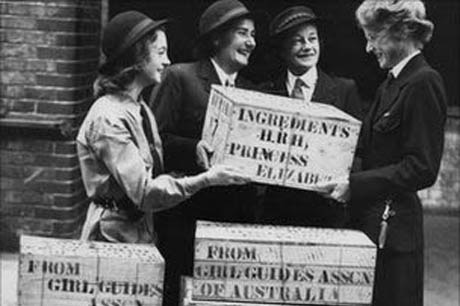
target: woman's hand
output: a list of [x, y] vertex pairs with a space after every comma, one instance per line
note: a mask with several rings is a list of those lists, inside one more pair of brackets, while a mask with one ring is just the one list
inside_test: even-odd
[[250, 182], [250, 177], [246, 175], [241, 172], [236, 168], [232, 166], [224, 165], [218, 165], [211, 167], [208, 171], [204, 173], [208, 182], [209, 186], [226, 185], [239, 185], [246, 184]]
[[325, 197], [330, 198], [337, 201], [341, 203], [345, 203], [350, 200], [350, 195], [349, 182], [348, 178], [340, 178], [335, 180], [318, 184], [317, 187], [321, 190], [317, 191]]
[[204, 140], [200, 140], [197, 145], [196, 148], [196, 159], [197, 163], [202, 169], [207, 170], [210, 168], [210, 158], [212, 155], [214, 151], [210, 144], [208, 143]]

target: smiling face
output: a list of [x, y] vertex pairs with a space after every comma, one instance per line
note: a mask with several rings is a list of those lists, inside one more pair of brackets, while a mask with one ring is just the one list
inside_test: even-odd
[[311, 68], [317, 65], [320, 53], [320, 44], [318, 32], [316, 26], [312, 24], [304, 24], [293, 29], [291, 33], [288, 34], [283, 43], [282, 53], [282, 57], [286, 63], [289, 70], [296, 75], [301, 75], [307, 72]]
[[390, 69], [392, 68], [408, 55], [406, 44], [404, 40], [399, 40], [391, 36], [391, 35], [387, 30], [383, 29], [379, 31], [371, 30], [363, 27], [364, 34], [367, 41], [366, 48], [366, 52], [374, 54], [379, 64], [380, 68], [385, 69]]
[[217, 41], [219, 46], [216, 52], [215, 57], [218, 62], [221, 63], [226, 72], [230, 74], [238, 71], [242, 68], [248, 65], [250, 56], [256, 46], [255, 35], [255, 27], [254, 22], [250, 19], [242, 19], [236, 23], [225, 32], [221, 40]]
[[143, 69], [144, 75], [146, 76], [148, 85], [150, 85], [153, 81], [153, 83], [157, 84], [161, 82], [162, 76], [166, 67], [170, 65], [170, 61], [167, 54], [168, 48], [166, 35], [163, 30], [157, 30], [155, 34], [157, 38], [153, 41], [147, 42], [148, 46], [148, 53]]

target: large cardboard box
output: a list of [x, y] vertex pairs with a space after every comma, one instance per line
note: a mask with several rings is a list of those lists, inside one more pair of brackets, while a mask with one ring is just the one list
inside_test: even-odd
[[376, 247], [363, 232], [351, 230], [252, 225], [204, 222], [199, 222], [196, 230], [194, 269], [192, 291], [190, 300], [199, 301], [214, 301], [260, 303], [318, 305], [371, 305], [376, 255]]
[[203, 131], [202, 138], [211, 144], [215, 150], [210, 164], [226, 163], [236, 166], [257, 182], [311, 190], [318, 190], [315, 184], [337, 178], [346, 177], [350, 172], [361, 123], [349, 115], [333, 106], [320, 103], [306, 103], [300, 100], [241, 89], [212, 85]]
[[[256, 306], [267, 305], [265, 304], [257, 303], [239, 302], [217, 301], [194, 300], [193, 295], [193, 279], [190, 277], [183, 277], [181, 285], [181, 293], [182, 293], [179, 305], [182, 306]], [[271, 304], [270, 302], [270, 306], [285, 306], [288, 304]]]
[[143, 305], [156, 306], [162, 304], [163, 281], [164, 275], [164, 261], [157, 249], [152, 245], [121, 244], [94, 242], [86, 242], [75, 240], [47, 238], [22, 235], [20, 243], [18, 298], [19, 306], [63, 306], [78, 306], [117, 305], [132, 306]]

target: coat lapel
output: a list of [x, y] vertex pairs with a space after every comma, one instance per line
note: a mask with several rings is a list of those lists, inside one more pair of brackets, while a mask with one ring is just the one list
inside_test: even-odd
[[[312, 97], [312, 102], [318, 102], [325, 103], [333, 105], [335, 103], [337, 94], [335, 82], [326, 74], [322, 71], [318, 69], [318, 78]], [[281, 76], [274, 81], [270, 89], [270, 93], [276, 95], [289, 96], [286, 85], [286, 80], [287, 76], [286, 72], [281, 74]]]
[[263, 91], [269, 94], [277, 95], [282, 96], [289, 96], [287, 91], [286, 84], [286, 73], [280, 73], [279, 77], [272, 81], [264, 85]]
[[202, 82], [204, 90], [205, 89], [209, 94], [211, 87], [212, 84], [221, 84], [220, 80], [210, 60], [206, 59], [199, 62], [199, 65], [198, 74]]
[[289, 94], [286, 85], [286, 81], [287, 75], [288, 74], [284, 73], [280, 75], [280, 77], [275, 80], [273, 86], [273, 94], [275, 94], [283, 96], [289, 96]]
[[337, 100], [337, 92], [336, 87], [337, 89], [336, 83], [332, 80], [330, 76], [329, 76], [319, 69], [318, 70], [318, 78], [312, 97], [311, 102], [318, 102], [327, 104], [334, 105]]
[[394, 104], [397, 101], [401, 91], [410, 79], [413, 74], [421, 67], [427, 65], [422, 54], [419, 54], [410, 60], [404, 68], [396, 79], [394, 79], [392, 83], [388, 85], [386, 80], [379, 89], [379, 93], [377, 97], [380, 101], [377, 106], [377, 110], [375, 110], [374, 121], [378, 120], [381, 116], [389, 110]]

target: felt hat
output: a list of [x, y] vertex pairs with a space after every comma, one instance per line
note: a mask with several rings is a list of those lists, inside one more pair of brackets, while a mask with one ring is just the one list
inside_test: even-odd
[[251, 13], [244, 4], [237, 0], [220, 0], [215, 2], [206, 9], [202, 14], [199, 21], [199, 39], [200, 39], [217, 29], [231, 21], [242, 17], [247, 16], [251, 18], [255, 18], [254, 13]]
[[269, 36], [274, 37], [279, 35], [301, 24], [306, 23], [316, 23], [320, 20], [310, 8], [305, 6], [294, 6], [286, 9], [279, 13], [272, 21], [269, 26]]
[[126, 11], [115, 16], [108, 22], [103, 32], [102, 45], [102, 51], [106, 58], [105, 63], [101, 66], [100, 71], [105, 69], [123, 54], [127, 50], [147, 34], [168, 22], [166, 19], [156, 21], [145, 15], [137, 11]]

